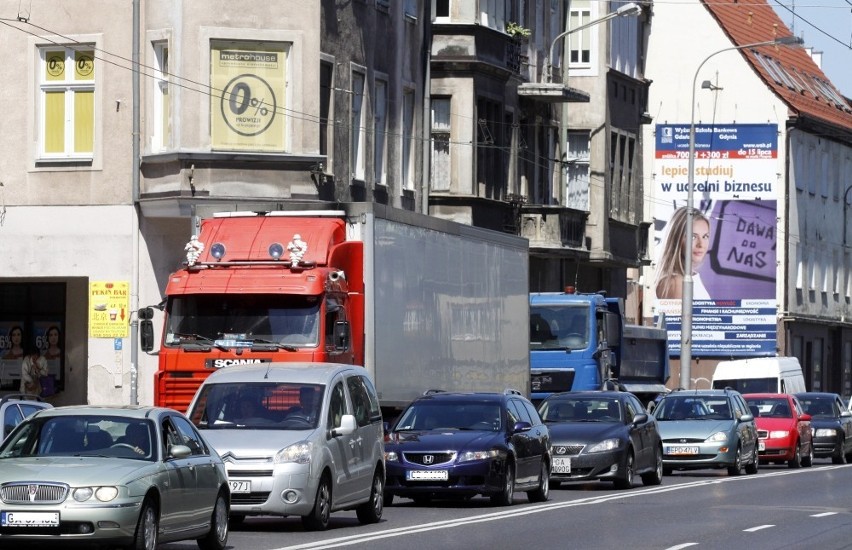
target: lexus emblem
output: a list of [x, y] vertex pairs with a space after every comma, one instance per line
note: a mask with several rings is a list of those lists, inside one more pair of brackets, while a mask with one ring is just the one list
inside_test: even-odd
[[424, 455], [423, 458], [423, 463], [426, 465], [430, 465], [434, 463], [434, 455]]
[[38, 490], [38, 485], [34, 484], [29, 484], [27, 487], [29, 498], [31, 502], [35, 501]]
[[556, 453], [562, 455], [560, 454], [565, 454], [567, 453], [567, 449], [565, 447], [561, 446], [556, 448]]

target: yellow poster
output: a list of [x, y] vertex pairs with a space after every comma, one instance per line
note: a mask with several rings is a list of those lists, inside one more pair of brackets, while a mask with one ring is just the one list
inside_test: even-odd
[[123, 338], [129, 336], [129, 318], [130, 314], [129, 305], [129, 281], [106, 282], [96, 281], [91, 281], [89, 287], [89, 338]]
[[262, 152], [284, 152], [286, 124], [285, 110], [286, 70], [286, 45], [282, 43], [244, 42], [226, 42], [218, 41], [211, 45], [211, 136], [212, 149], [264, 151]]

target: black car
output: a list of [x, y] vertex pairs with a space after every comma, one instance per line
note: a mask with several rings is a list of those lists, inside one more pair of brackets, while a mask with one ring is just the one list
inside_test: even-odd
[[637, 398], [629, 392], [617, 391], [587, 391], [552, 394], [539, 405], [540, 415], [550, 430], [553, 465], [551, 472], [551, 482], [556, 488], [561, 482], [589, 480], [611, 480], [616, 488], [625, 489], [633, 487], [634, 475], [640, 475], [644, 485], [659, 485], [663, 475], [662, 444], [655, 418], [647, 413]]
[[811, 415], [811, 427], [813, 431], [813, 445], [815, 457], [831, 457], [833, 464], [843, 464], [852, 460], [852, 412], [847, 410], [840, 396], [834, 393], [820, 392], [805, 392], [795, 394], [806, 413]]
[[385, 446], [386, 468], [385, 505], [391, 505], [394, 496], [410, 498], [417, 503], [424, 503], [434, 498], [489, 496], [495, 505], [512, 505], [516, 490], [527, 492], [530, 502], [540, 502], [548, 500], [551, 461], [549, 432], [532, 403], [514, 389], [501, 393], [429, 393], [410, 403], [386, 434]]

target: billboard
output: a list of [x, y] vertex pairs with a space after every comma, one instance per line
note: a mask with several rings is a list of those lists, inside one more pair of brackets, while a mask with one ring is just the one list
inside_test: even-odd
[[653, 287], [657, 315], [664, 312], [667, 316], [671, 354], [680, 355], [683, 259], [686, 252], [692, 255], [693, 299], [692, 356], [756, 356], [775, 355], [777, 335], [776, 265], [778, 173], [778, 127], [773, 124], [730, 124], [696, 125], [694, 174], [692, 242], [687, 246], [686, 221], [689, 175], [689, 125], [656, 125], [655, 170], [655, 279]]

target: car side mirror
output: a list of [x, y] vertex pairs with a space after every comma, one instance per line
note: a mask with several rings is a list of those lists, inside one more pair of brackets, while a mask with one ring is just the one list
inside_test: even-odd
[[332, 430], [332, 437], [347, 435], [354, 433], [357, 427], [357, 423], [354, 415], [347, 414], [342, 416], [340, 426]]
[[529, 431], [532, 427], [530, 423], [521, 421], [523, 422], [518, 422], [514, 424], [513, 428], [512, 433], [516, 433], [525, 432]]
[[753, 421], [755, 417], [751, 414], [744, 414], [739, 417], [739, 422], [746, 422]]
[[637, 425], [646, 423], [648, 420], [648, 415], [644, 413], [639, 413], [634, 416], [632, 423], [633, 425]]
[[810, 421], [812, 420], [812, 416], [810, 414], [804, 413], [800, 415], [799, 415], [798, 419], [801, 421]]
[[852, 417], [852, 412], [851, 412], [847, 410], [843, 410], [840, 415], [842, 417]]
[[192, 451], [188, 446], [184, 445], [173, 445], [169, 447], [169, 454], [171, 458], [181, 459], [190, 456]]

